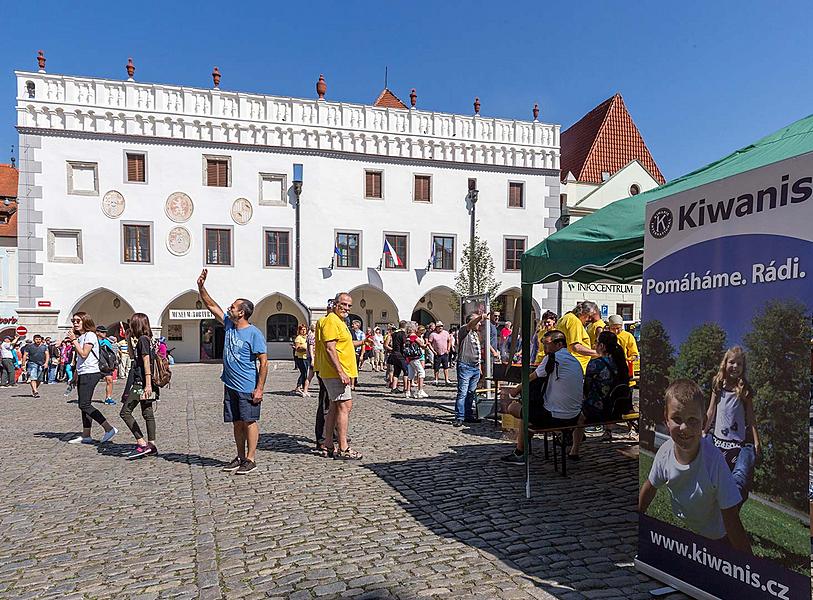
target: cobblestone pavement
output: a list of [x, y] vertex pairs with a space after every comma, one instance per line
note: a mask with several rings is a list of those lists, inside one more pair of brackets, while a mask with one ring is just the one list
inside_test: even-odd
[[[581, 463], [571, 463], [568, 480], [560, 477], [538, 454], [532, 466], [534, 498], [524, 499], [522, 467], [506, 465], [497, 460], [511, 448], [490, 422], [456, 430], [434, 399], [414, 400], [385, 394], [380, 374], [363, 373], [352, 417], [353, 446], [365, 454], [360, 462], [331, 461], [311, 454], [316, 399], [292, 396], [295, 374], [289, 362], [274, 363], [263, 408], [257, 473], [241, 478], [221, 472], [220, 467], [234, 456], [230, 427], [223, 424], [219, 365], [175, 366], [172, 388], [164, 392], [157, 414], [159, 456], [131, 462], [122, 459], [134, 444], [115, 407], [97, 405], [121, 431], [110, 444], [99, 446], [65, 444], [80, 425], [77, 404], [65, 402], [62, 385], [44, 386], [41, 399], [30, 398], [27, 386], [0, 390], [0, 430], [7, 449], [0, 459], [0, 598], [105, 598], [422, 598], [426, 597], [507, 598], [646, 598], [659, 585], [632, 568], [636, 544], [637, 463], [616, 452], [624, 443], [587, 442]], [[432, 396], [450, 398], [454, 388], [427, 386]]]

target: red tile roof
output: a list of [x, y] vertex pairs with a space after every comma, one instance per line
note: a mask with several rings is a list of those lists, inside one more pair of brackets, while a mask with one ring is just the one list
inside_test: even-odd
[[0, 164], [0, 198], [16, 198], [18, 193], [18, 170], [7, 164]]
[[615, 95], [597, 106], [576, 123], [561, 134], [561, 157], [560, 161], [561, 179], [564, 181], [568, 173], [572, 173], [578, 182], [602, 183], [602, 172], [607, 172], [611, 175], [624, 167], [634, 160], [638, 160], [659, 184], [664, 184], [665, 180], [627, 109], [620, 94]]
[[8, 221], [5, 223], [1, 222], [5, 219], [7, 213], [3, 214], [0, 214], [0, 237], [17, 237], [17, 217], [16, 204], [8, 208], [14, 208], [14, 212], [8, 217]]
[[376, 100], [373, 105], [378, 107], [407, 109], [407, 106], [387, 88], [384, 88]]

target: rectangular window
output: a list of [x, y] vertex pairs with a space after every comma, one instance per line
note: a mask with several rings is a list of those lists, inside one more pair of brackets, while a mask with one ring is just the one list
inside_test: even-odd
[[230, 266], [232, 262], [231, 235], [231, 229], [211, 228], [205, 228], [206, 250], [206, 264], [211, 265]]
[[419, 202], [431, 202], [431, 176], [423, 175], [414, 175], [414, 201]]
[[374, 198], [379, 199], [383, 198], [383, 189], [382, 185], [383, 175], [382, 171], [365, 171], [365, 198]]
[[97, 163], [85, 162], [74, 162], [70, 161], [67, 163], [68, 173], [68, 193], [75, 195], [98, 195], [98, 167]]
[[525, 250], [525, 246], [526, 242], [524, 238], [505, 238], [505, 271], [519, 271], [521, 266], [520, 259]]
[[616, 314], [620, 315], [624, 321], [634, 321], [634, 305], [625, 303], [616, 303]]
[[433, 236], [433, 259], [432, 268], [436, 270], [454, 270], [455, 266], [455, 238], [451, 236]]
[[229, 161], [227, 157], [219, 157], [217, 158], [206, 158], [206, 185], [213, 187], [229, 187]]
[[407, 270], [408, 236], [404, 234], [386, 234], [385, 239], [392, 247], [401, 263], [399, 266], [389, 252], [385, 252], [385, 261], [384, 265], [386, 269], [396, 269]]
[[146, 182], [146, 173], [145, 169], [146, 165], [146, 155], [139, 153], [131, 153], [126, 153], [127, 173], [127, 182]]
[[520, 182], [509, 182], [509, 189], [508, 206], [514, 208], [524, 208], [524, 183]]
[[123, 260], [127, 263], [150, 263], [152, 259], [151, 254], [151, 225], [122, 224], [123, 238]]
[[71, 263], [79, 264], [83, 262], [82, 251], [82, 238], [80, 230], [66, 230], [48, 229], [48, 262]]
[[286, 205], [287, 201], [286, 196], [287, 189], [286, 182], [286, 176], [283, 174], [260, 173], [260, 192], [259, 205]]
[[340, 254], [336, 256], [336, 264], [338, 267], [351, 268], [360, 268], [360, 233], [337, 232], [336, 237], [336, 246]]
[[265, 267], [290, 267], [290, 231], [265, 230]]

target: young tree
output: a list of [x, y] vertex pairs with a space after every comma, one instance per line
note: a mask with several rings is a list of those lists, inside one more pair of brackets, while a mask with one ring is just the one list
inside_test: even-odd
[[671, 376], [672, 380], [682, 378], [690, 379], [698, 384], [703, 391], [706, 398], [710, 397], [713, 377], [719, 371], [719, 366], [726, 349], [726, 333], [719, 325], [712, 323], [705, 323], [691, 330], [686, 339], [680, 346], [679, 353]]
[[[644, 321], [641, 330], [641, 338], [640, 349], [642, 365], [640, 384], [640, 409], [643, 426], [642, 430], [654, 431], [655, 424], [663, 422], [664, 406], [664, 395], [669, 383], [669, 374], [674, 365], [674, 348], [666, 331], [661, 321], [655, 320]], [[642, 431], [642, 441], [644, 436]]]
[[754, 490], [778, 498], [785, 503], [801, 510], [808, 510], [806, 494], [808, 442], [808, 404], [810, 391], [811, 325], [809, 309], [796, 300], [777, 300], [769, 303], [753, 318], [751, 331], [745, 336], [747, 377], [755, 392], [754, 405], [755, 419], [763, 456], [755, 471]]
[[488, 294], [492, 302], [491, 308], [502, 308], [495, 305], [494, 301], [501, 286], [501, 281], [496, 281], [494, 276], [495, 267], [488, 242], [481, 239], [475, 234], [474, 243], [474, 253], [471, 252], [471, 243], [464, 244], [463, 250], [461, 271], [456, 275], [455, 286], [455, 292], [452, 296], [453, 307], [456, 312], [460, 310], [460, 297], [470, 295], [469, 279], [472, 262], [474, 267], [474, 294]]

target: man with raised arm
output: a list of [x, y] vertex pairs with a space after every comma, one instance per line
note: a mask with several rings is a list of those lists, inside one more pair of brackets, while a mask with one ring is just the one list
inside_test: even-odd
[[[222, 380], [224, 384], [224, 422], [232, 422], [237, 452], [237, 457], [224, 467], [224, 471], [242, 475], [255, 472], [256, 468], [255, 456], [259, 435], [260, 406], [268, 370], [266, 343], [263, 334], [248, 321], [254, 310], [253, 302], [243, 298], [236, 299], [229, 307], [226, 312], [215, 302], [204, 287], [208, 273], [207, 269], [203, 269], [197, 283], [201, 299], [208, 309], [225, 327]], [[259, 372], [255, 365], [259, 360]]]

